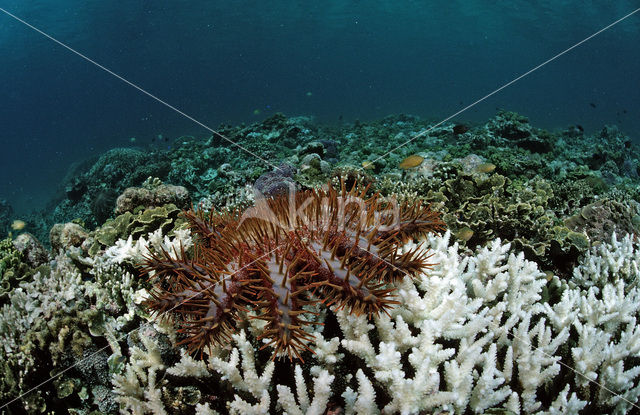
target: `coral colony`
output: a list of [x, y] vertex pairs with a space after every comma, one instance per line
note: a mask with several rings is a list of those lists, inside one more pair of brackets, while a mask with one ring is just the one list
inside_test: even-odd
[[237, 321], [251, 311], [252, 317], [266, 323], [258, 339], [273, 348], [273, 357], [284, 353], [291, 359], [301, 359], [302, 351], [309, 350], [314, 336], [304, 327], [316, 324], [313, 311], [306, 306], [321, 303], [328, 307], [370, 317], [384, 313], [395, 304], [393, 283], [407, 276], [416, 276], [428, 267], [426, 250], [417, 248], [401, 253], [400, 248], [408, 241], [445, 228], [437, 213], [420, 203], [399, 206], [393, 201], [386, 201], [377, 194], [365, 199], [366, 190], [346, 189], [344, 183], [339, 191], [329, 186], [326, 190], [307, 191], [261, 200], [241, 216], [237, 214], [222, 215], [215, 213], [208, 215], [191, 211], [185, 213], [193, 234], [197, 236], [192, 258], [183, 250], [171, 253], [164, 250], [147, 258], [142, 271], [149, 274], [154, 285], [148, 305], [156, 314], [174, 316], [190, 352], [202, 351], [204, 347], [230, 342]]

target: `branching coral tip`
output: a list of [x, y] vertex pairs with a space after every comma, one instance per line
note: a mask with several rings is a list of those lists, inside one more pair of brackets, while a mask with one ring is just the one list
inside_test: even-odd
[[291, 359], [302, 359], [301, 355], [305, 350], [310, 351], [313, 338], [310, 326], [317, 323], [313, 309], [317, 304], [371, 317], [388, 311], [394, 304], [394, 282], [407, 276], [416, 276], [430, 267], [425, 249], [401, 250], [407, 241], [444, 230], [444, 224], [437, 213], [421, 202], [400, 205], [377, 194], [366, 198], [366, 189], [357, 190], [355, 186], [348, 191], [343, 183], [339, 190], [329, 186], [323, 189], [294, 193], [271, 199], [259, 199], [255, 206], [242, 213], [205, 215], [201, 212], [184, 212], [195, 238], [194, 252], [163, 252], [148, 256], [141, 271], [149, 277], [153, 287], [147, 306], [159, 317], [172, 317], [190, 352], [202, 352], [205, 348], [229, 342], [239, 320], [253, 318], [265, 321], [258, 339], [273, 350], [273, 356], [286, 355]]

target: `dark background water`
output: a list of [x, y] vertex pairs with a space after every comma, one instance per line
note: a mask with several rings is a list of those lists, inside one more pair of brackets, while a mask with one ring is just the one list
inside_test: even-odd
[[[86, 0], [0, 0], [0, 6], [209, 126], [258, 121], [278, 110], [288, 115], [313, 115], [322, 122], [370, 120], [401, 112], [437, 119], [446, 117], [637, 8], [639, 2], [630, 0], [593, 2], [573, 1], [345, 1], [331, 0], [319, 2], [193, 1], [156, 2], [151, 0], [118, 2]], [[130, 145], [134, 136], [138, 145], [146, 145], [159, 134], [169, 138], [187, 134], [206, 136], [207, 131], [17, 21], [0, 12], [0, 120], [1, 168], [0, 194], [20, 212], [41, 207], [55, 191], [69, 164], [111, 148]], [[499, 106], [528, 115], [534, 125], [551, 129], [579, 123], [590, 133], [607, 124], [617, 124], [624, 132], [640, 143], [640, 12], [457, 117], [461, 121], [484, 122]]]

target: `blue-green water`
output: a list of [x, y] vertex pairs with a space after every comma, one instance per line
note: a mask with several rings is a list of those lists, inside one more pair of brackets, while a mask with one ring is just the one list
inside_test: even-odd
[[[278, 111], [290, 115], [312, 115], [325, 124], [376, 119], [392, 113], [408, 113], [434, 119], [445, 118], [636, 9], [638, 2], [522, 1], [497, 2], [465, 1], [399, 1], [249, 2], [245, 1], [175, 2], [35, 1], [3, 0], [1, 7], [209, 126], [258, 121]], [[2, 175], [0, 194], [19, 212], [41, 207], [55, 194], [69, 164], [98, 154], [112, 147], [136, 145], [144, 147], [168, 145], [154, 136], [173, 137], [185, 134], [207, 136], [206, 130], [12, 18], [0, 12], [0, 132]], [[580, 123], [588, 133], [613, 123], [638, 143], [640, 136], [640, 13], [628, 18], [456, 117], [469, 122], [483, 122], [500, 107], [526, 114], [537, 126], [552, 129]]]

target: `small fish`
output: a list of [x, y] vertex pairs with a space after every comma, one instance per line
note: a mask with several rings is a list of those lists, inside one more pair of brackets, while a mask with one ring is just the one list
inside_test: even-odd
[[367, 161], [363, 161], [362, 164], [363, 169], [369, 170], [374, 169], [375, 166], [373, 162]]
[[308, 93], [307, 91], [305, 95], [308, 97], [310, 97], [314, 94], [312, 92], [308, 91]]
[[18, 231], [24, 229], [26, 225], [26, 222], [17, 219], [12, 222], [11, 227], [14, 230]]
[[494, 171], [496, 167], [496, 165], [492, 163], [482, 163], [476, 167], [476, 170], [480, 173], [490, 173]]
[[453, 127], [453, 133], [457, 135], [459, 135], [465, 133], [471, 129], [467, 126], [462, 124], [458, 124]]
[[457, 237], [461, 240], [466, 242], [470, 240], [474, 234], [473, 230], [468, 227], [464, 227], [457, 232]]
[[592, 108], [596, 108], [596, 104], [592, 102], [589, 104]]
[[576, 127], [580, 132], [584, 132], [584, 128], [580, 125], [576, 125]]
[[137, 141], [136, 137], [130, 137], [129, 141], [132, 143], [135, 143]]
[[424, 157], [417, 155], [410, 155], [401, 162], [398, 166], [400, 168], [405, 170], [411, 168], [419, 166], [424, 160]]
[[259, 115], [261, 114], [261, 110], [259, 109], [254, 109], [253, 111], [253, 115]]

